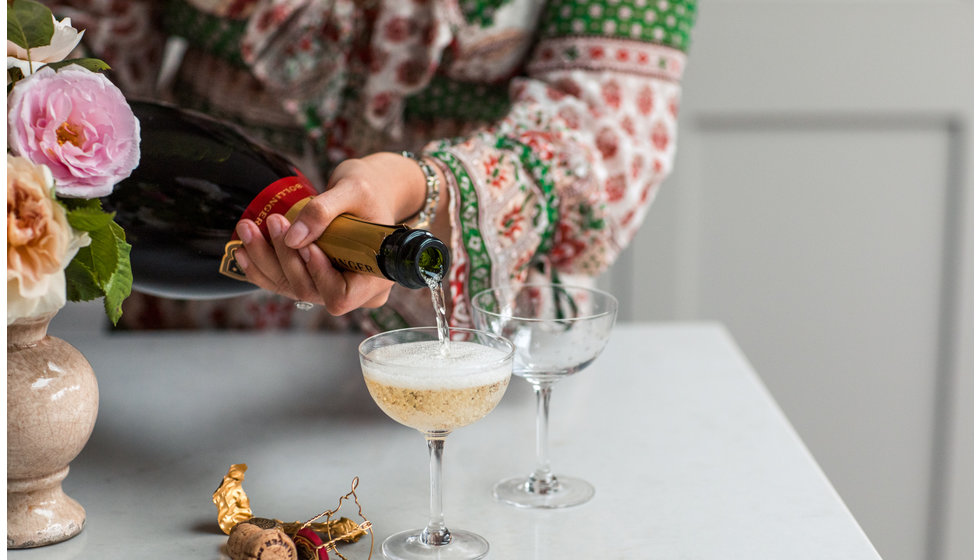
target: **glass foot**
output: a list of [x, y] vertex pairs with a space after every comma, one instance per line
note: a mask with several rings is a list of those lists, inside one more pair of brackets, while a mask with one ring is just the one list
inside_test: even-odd
[[390, 535], [381, 546], [384, 557], [393, 560], [475, 560], [485, 558], [489, 551], [489, 544], [487, 540], [477, 534], [462, 530], [451, 530], [451, 540], [448, 544], [436, 546], [424, 543], [420, 538], [421, 530], [410, 530]]
[[530, 490], [529, 478], [525, 477], [518, 477], [506, 479], [499, 482], [494, 486], [493, 495], [498, 500], [518, 507], [531, 508], [557, 508], [575, 506], [589, 501], [595, 495], [595, 489], [590, 483], [576, 478], [560, 476], [558, 480], [557, 488], [546, 492], [537, 493]]

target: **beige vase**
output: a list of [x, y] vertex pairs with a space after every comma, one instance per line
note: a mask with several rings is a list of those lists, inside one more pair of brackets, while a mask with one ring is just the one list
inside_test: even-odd
[[93, 370], [83, 355], [67, 342], [47, 335], [47, 327], [54, 314], [37, 318], [21, 319], [7, 327], [7, 548], [31, 548], [61, 542], [78, 534], [85, 525], [85, 511], [81, 505], [62, 491], [62, 483], [69, 471], [68, 465], [81, 451], [92, 433], [98, 410], [98, 386]]

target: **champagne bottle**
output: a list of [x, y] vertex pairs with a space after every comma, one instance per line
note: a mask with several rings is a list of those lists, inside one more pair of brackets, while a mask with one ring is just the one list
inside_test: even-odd
[[[131, 176], [118, 184], [106, 202], [107, 209], [116, 212], [116, 221], [123, 227], [132, 246], [131, 258], [135, 289], [158, 296], [187, 299], [216, 298], [240, 295], [258, 288], [246, 281], [233, 255], [241, 244], [233, 230], [240, 219], [253, 219], [268, 240], [265, 218], [276, 212], [292, 220], [317, 192], [303, 174], [285, 159], [257, 145], [231, 127], [205, 115], [154, 102], [129, 101], [141, 125], [141, 160]], [[369, 222], [344, 214], [333, 221], [316, 243], [338, 268], [384, 277], [410, 288], [426, 287], [426, 278], [439, 281], [449, 268], [449, 252], [445, 244], [427, 231], [411, 229], [404, 225], [383, 225]]]

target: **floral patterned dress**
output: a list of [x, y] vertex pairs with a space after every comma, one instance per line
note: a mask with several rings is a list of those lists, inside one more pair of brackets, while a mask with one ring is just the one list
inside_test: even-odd
[[[340, 160], [377, 151], [410, 149], [438, 160], [449, 182], [452, 268], [446, 280], [451, 325], [470, 325], [468, 298], [480, 289], [542, 278], [584, 285], [608, 268], [633, 237], [672, 164], [676, 148], [680, 84], [696, 10], [696, 0], [131, 0], [63, 0], [51, 9], [86, 31], [85, 44], [113, 67], [113, 80], [131, 96], [158, 96], [230, 120], [300, 164], [309, 175], [322, 180]], [[301, 312], [285, 299], [267, 293], [211, 302], [185, 302], [135, 295], [126, 302], [123, 327], [309, 328], [355, 326], [368, 332], [435, 322], [428, 292], [394, 287], [387, 305], [335, 319], [324, 312]]]

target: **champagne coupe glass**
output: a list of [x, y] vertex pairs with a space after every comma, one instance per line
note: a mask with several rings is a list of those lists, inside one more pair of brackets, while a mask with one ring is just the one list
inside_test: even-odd
[[507, 337], [515, 344], [514, 373], [530, 383], [536, 395], [536, 443], [537, 467], [529, 476], [504, 479], [494, 486], [494, 496], [499, 500], [519, 507], [556, 508], [577, 505], [588, 501], [594, 494], [594, 486], [583, 480], [565, 476], [559, 478], [552, 472], [548, 450], [549, 411], [552, 388], [554, 383], [587, 367], [604, 349], [615, 320], [618, 304], [614, 296], [600, 290], [556, 284], [528, 284], [515, 289], [505, 288], [489, 289], [478, 293], [472, 298], [474, 322], [477, 327]]
[[392, 535], [383, 542], [382, 551], [386, 558], [404, 560], [418, 559], [465, 560], [484, 558], [489, 550], [489, 543], [476, 533], [460, 530], [449, 531], [444, 522], [442, 502], [442, 458], [445, 439], [452, 430], [475, 422], [495, 408], [506, 390], [513, 367], [514, 346], [505, 338], [487, 332], [450, 328], [441, 335], [438, 327], [421, 327], [389, 331], [368, 338], [359, 345], [360, 362], [367, 388], [378, 406], [391, 418], [422, 433], [428, 444], [430, 460], [430, 513], [428, 525], [420, 530], [409, 530]]

